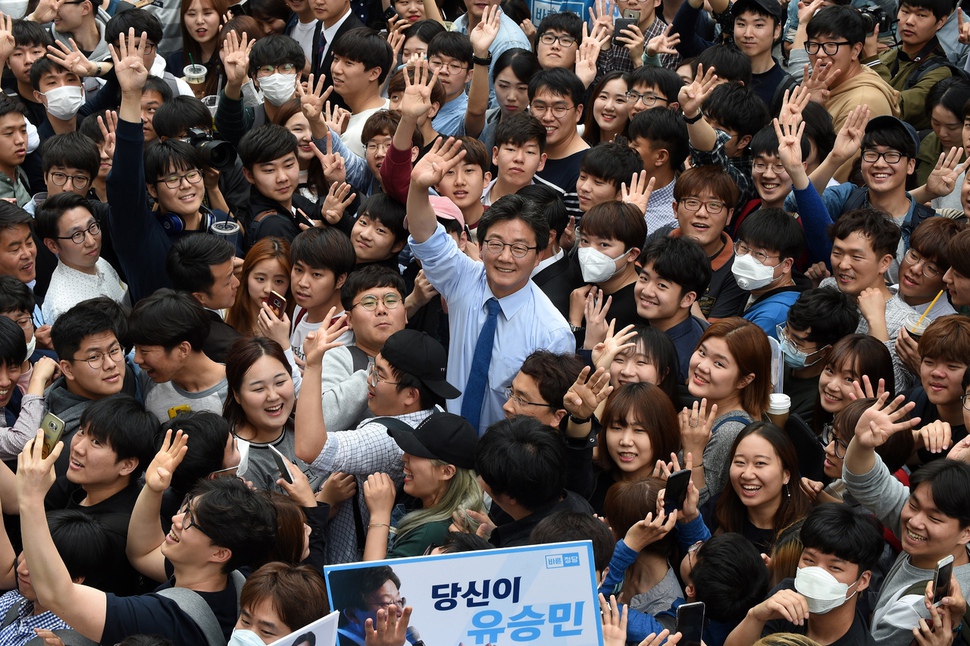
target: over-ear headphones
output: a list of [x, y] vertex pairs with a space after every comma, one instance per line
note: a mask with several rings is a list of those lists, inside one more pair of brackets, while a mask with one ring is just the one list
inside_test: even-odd
[[[184, 220], [180, 215], [173, 213], [164, 213], [156, 212], [156, 217], [159, 222], [168, 235], [174, 235], [180, 234], [186, 231], [187, 226]], [[211, 226], [216, 220], [215, 215], [209, 210], [203, 207], [199, 210], [203, 216], [203, 221], [199, 231], [203, 232], [207, 232]]]

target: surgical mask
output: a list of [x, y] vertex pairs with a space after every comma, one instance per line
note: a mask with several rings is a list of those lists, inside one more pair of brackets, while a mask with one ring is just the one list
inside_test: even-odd
[[785, 364], [789, 367], [795, 369], [799, 369], [807, 367], [807, 353], [801, 351], [791, 346], [790, 342], [786, 342], [782, 341], [780, 345], [782, 353], [784, 357]]
[[33, 335], [27, 345], [27, 358], [29, 359], [34, 353], [36, 349], [36, 335]]
[[744, 255], [735, 255], [734, 261], [732, 265], [732, 272], [739, 287], [746, 291], [751, 291], [760, 289], [770, 284], [774, 278], [774, 268], [766, 266], [760, 263], [754, 258], [752, 254], [749, 253]]
[[243, 83], [241, 90], [242, 99], [244, 107], [255, 108], [263, 103], [263, 98], [261, 93], [255, 86], [251, 79]]
[[619, 272], [616, 262], [619, 258], [614, 259], [601, 252], [590, 247], [583, 247], [578, 250], [578, 257], [584, 282], [591, 283], [601, 283], [607, 281]]
[[259, 79], [260, 88], [266, 100], [273, 105], [277, 107], [281, 106], [288, 101], [294, 96], [295, 90], [296, 74], [289, 74], [274, 73], [266, 77]]
[[[829, 572], [823, 568], [816, 565], [797, 569], [794, 582], [794, 586], [797, 592], [806, 598], [808, 604], [809, 612], [813, 614], [825, 614], [843, 605], [848, 599], [846, 595], [851, 585], [839, 581]], [[857, 581], [851, 584], [856, 585]]]
[[228, 642], [227, 646], [264, 646], [264, 643], [260, 637], [254, 632], [250, 630], [240, 629], [233, 629], [231, 636]]
[[59, 120], [66, 121], [74, 117], [84, 103], [84, 97], [83, 88], [76, 86], [62, 86], [53, 89], [43, 94], [47, 100], [47, 109], [50, 114]]
[[28, 4], [28, 0], [0, 0], [0, 12], [14, 19], [22, 19], [26, 13]]

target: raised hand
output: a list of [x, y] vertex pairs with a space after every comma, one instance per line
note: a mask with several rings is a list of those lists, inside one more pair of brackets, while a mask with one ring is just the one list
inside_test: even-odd
[[405, 86], [400, 109], [403, 114], [416, 119], [428, 113], [432, 107], [431, 95], [438, 78], [437, 70], [432, 73], [427, 59], [419, 59], [414, 61], [413, 68], [413, 81], [406, 71], [404, 75]]
[[937, 163], [926, 180], [926, 190], [935, 196], [942, 197], [950, 194], [956, 188], [956, 183], [960, 176], [970, 165], [970, 158], [962, 164], [958, 163], [963, 156], [964, 148], [953, 148], [941, 154]]
[[592, 287], [587, 294], [585, 301], [584, 314], [586, 330], [584, 344], [584, 348], [591, 348], [605, 339], [609, 326], [607, 318], [612, 302], [612, 296], [606, 296], [602, 289]]
[[613, 389], [610, 383], [610, 374], [603, 368], [598, 368], [591, 374], [590, 366], [585, 366], [569, 389], [563, 399], [564, 408], [574, 417], [581, 419], [586, 419], [592, 416], [597, 407], [609, 396]]
[[884, 393], [871, 407], [864, 412], [857, 423], [853, 442], [858, 442], [863, 448], [874, 449], [885, 443], [894, 433], [913, 428], [918, 425], [920, 418], [905, 419], [908, 414], [915, 406], [915, 402], [904, 403], [905, 397], [900, 395], [887, 404], [889, 393]]
[[501, 14], [500, 4], [486, 6], [481, 20], [469, 34], [469, 38], [473, 47], [474, 54], [479, 57], [484, 58], [488, 56], [488, 51], [497, 36], [501, 24], [500, 20]]
[[18, 465], [16, 475], [16, 487], [18, 500], [22, 506], [29, 503], [43, 505], [43, 500], [55, 479], [54, 464], [64, 448], [63, 442], [58, 442], [46, 459], [42, 457], [44, 438], [44, 432], [38, 428], [37, 436], [27, 443], [18, 457]]
[[810, 3], [802, 2], [798, 2], [798, 11], [797, 15], [799, 24], [807, 24], [815, 14], [824, 4], [824, 0], [814, 0]]
[[679, 33], [671, 35], [672, 24], [666, 28], [662, 34], [652, 37], [646, 44], [646, 54], [651, 57], [661, 54], [678, 54], [676, 47], [680, 42], [680, 38]]
[[940, 420], [936, 420], [913, 432], [917, 448], [924, 448], [931, 453], [937, 454], [949, 449], [951, 441], [951, 428], [949, 423]]
[[114, 44], [109, 44], [109, 49], [111, 53], [115, 74], [123, 93], [136, 93], [140, 94], [147, 80], [149, 73], [144, 64], [143, 52], [147, 34], [143, 31], [140, 37], [136, 38], [134, 28], [130, 28], [127, 36], [120, 39], [117, 49]]
[[698, 65], [694, 80], [680, 89], [678, 99], [684, 114], [692, 117], [699, 112], [703, 103], [710, 95], [717, 83], [718, 78], [712, 67], [705, 71], [703, 65]]
[[[596, 63], [599, 55], [602, 50], [602, 38], [598, 39], [594, 36], [586, 36], [578, 46], [574, 68], [575, 73], [582, 81], [586, 88], [595, 80], [596, 72]], [[586, 27], [584, 23], [584, 36], [586, 31]]]
[[335, 319], [336, 307], [332, 307], [324, 319], [325, 324], [315, 331], [307, 334], [303, 345], [306, 367], [322, 365], [322, 358], [326, 351], [343, 344], [337, 340], [348, 328], [345, 314]]
[[592, 348], [592, 357], [594, 365], [608, 370], [614, 359], [617, 355], [625, 350], [635, 347], [637, 343], [630, 341], [638, 335], [633, 324], [626, 326], [618, 332], [614, 332], [615, 319], [610, 321], [605, 339]]
[[465, 156], [466, 152], [462, 147], [462, 141], [450, 136], [447, 140], [440, 138], [434, 143], [430, 151], [423, 156], [412, 169], [411, 180], [411, 189], [425, 190], [439, 183], [447, 172], [458, 165]]
[[331, 105], [330, 101], [327, 101], [324, 108], [324, 118], [328, 128], [339, 134], [343, 134], [348, 124], [351, 113], [345, 109], [336, 104]]
[[307, 85], [308, 90], [303, 88], [303, 84], [299, 83], [296, 86], [298, 95], [300, 99], [301, 109], [304, 115], [311, 124], [325, 122], [323, 116], [327, 98], [329, 97], [333, 89], [332, 86], [326, 85], [326, 74], [321, 74], [314, 86], [314, 75], [311, 74], [308, 78]]
[[69, 38], [69, 45], [59, 41], [55, 41], [54, 45], [47, 47], [48, 53], [48, 58], [52, 61], [57, 63], [66, 69], [81, 77], [88, 76], [93, 76], [97, 74], [98, 68], [97, 64], [90, 61], [80, 50], [73, 38]]
[[400, 615], [396, 612], [389, 612], [383, 608], [378, 609], [376, 621], [368, 617], [365, 623], [365, 646], [404, 646], [406, 642], [406, 635], [412, 610], [412, 606], [406, 606]]
[[325, 219], [329, 224], [334, 225], [338, 224], [342, 218], [344, 212], [349, 205], [353, 202], [356, 197], [356, 193], [351, 192], [351, 188], [350, 184], [343, 182], [338, 183], [334, 182], [331, 186], [321, 208], [323, 214]]
[[627, 634], [628, 606], [619, 607], [615, 596], [611, 595], [608, 603], [602, 592], [598, 595], [601, 611], [601, 616], [604, 646], [625, 646]]
[[10, 16], [0, 13], [0, 64], [5, 63], [15, 48], [16, 44], [12, 31], [12, 26], [13, 20]]
[[801, 122], [796, 125], [791, 123], [782, 125], [777, 118], [772, 121], [778, 141], [778, 155], [783, 165], [790, 174], [798, 173], [799, 169], [804, 173], [804, 168], [802, 164], [802, 153], [801, 140], [804, 133], [805, 123]]
[[[590, 31], [595, 34], [599, 30], [612, 34], [613, 28], [613, 17], [616, 10], [616, 4], [611, 0], [598, 0], [589, 8], [590, 24]], [[607, 43], [607, 50], [609, 46]]]
[[622, 30], [615, 40], [626, 47], [632, 61], [641, 61], [644, 52], [645, 40], [643, 33], [636, 24], [633, 24]]
[[853, 157], [860, 148], [865, 129], [870, 117], [870, 112], [867, 105], [863, 104], [854, 108], [848, 116], [837, 136], [831, 153], [838, 160], [845, 161]]
[[707, 408], [708, 403], [705, 397], [699, 403], [695, 401], [690, 409], [685, 407], [679, 415], [680, 431], [684, 453], [691, 452], [696, 462], [701, 463], [704, 450], [711, 437], [713, 423], [717, 416], [718, 406], [712, 403], [709, 412]]
[[861, 381], [861, 386], [859, 380], [853, 382], [853, 392], [849, 394], [850, 398], [854, 400], [859, 399], [878, 399], [886, 392], [885, 385], [885, 380], [882, 378], [879, 379], [875, 390], [873, 389], [871, 381], [868, 375], [863, 375]]
[[118, 120], [118, 113], [115, 111], [106, 111], [103, 117], [99, 115], [96, 119], [104, 141], [104, 149], [105, 153], [108, 157], [113, 159], [116, 142], [116, 132]]
[[234, 88], [236, 95], [248, 77], [249, 67], [249, 56], [256, 39], [250, 40], [248, 36], [244, 31], [241, 38], [234, 31], [230, 31], [224, 41], [220, 54], [226, 76], [226, 86]]
[[679, 643], [683, 636], [680, 632], [671, 633], [667, 628], [658, 633], [649, 633], [637, 646], [675, 646]]
[[647, 181], [647, 173], [645, 170], [633, 174], [628, 189], [626, 183], [621, 183], [621, 201], [632, 205], [638, 208], [642, 214], [646, 214], [649, 199], [655, 185], [656, 178], [652, 177]]
[[171, 428], [165, 434], [162, 445], [145, 472], [145, 485], [156, 493], [162, 493], [170, 486], [172, 475], [183, 459], [187, 451], [188, 435], [181, 430], [176, 431], [173, 439]]
[[970, 44], [970, 23], [966, 22], [964, 18], [962, 9], [957, 12], [958, 18], [958, 34], [959, 32], [958, 40], [960, 43], [965, 45]]
[[834, 68], [834, 64], [830, 63], [816, 65], [809, 74], [809, 66], [807, 63], [804, 70], [804, 79], [802, 85], [808, 89], [810, 93], [812, 101], [824, 106], [826, 105], [829, 97], [831, 85], [841, 72], [841, 70]]
[[783, 125], [792, 125], [796, 126], [802, 119], [802, 113], [805, 106], [810, 100], [810, 93], [808, 89], [800, 85], [785, 91], [782, 106], [778, 116], [778, 121]]
[[645, 518], [632, 525], [625, 535], [624, 540], [628, 547], [638, 552], [665, 537], [675, 526], [678, 514], [677, 510], [668, 515], [660, 508], [656, 514], [648, 513]]

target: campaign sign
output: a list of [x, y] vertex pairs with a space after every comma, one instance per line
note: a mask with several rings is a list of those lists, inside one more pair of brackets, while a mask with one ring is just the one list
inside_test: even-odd
[[269, 646], [336, 646], [337, 634], [338, 613], [332, 611], [331, 613], [311, 623], [276, 641], [272, 642]]
[[363, 627], [367, 618], [375, 618], [378, 609], [412, 606], [409, 641], [412, 645], [420, 639], [428, 646], [476, 646], [527, 643], [566, 646], [596, 646], [602, 642], [602, 636], [591, 541], [581, 541], [427, 556], [329, 566], [324, 568], [331, 608], [340, 612], [340, 644], [363, 644]]

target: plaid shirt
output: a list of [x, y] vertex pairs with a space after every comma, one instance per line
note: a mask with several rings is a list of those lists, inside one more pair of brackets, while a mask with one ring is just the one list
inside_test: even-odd
[[[0, 644], [7, 646], [23, 646], [36, 637], [35, 628], [51, 630], [51, 631], [72, 628], [52, 612], [47, 611], [37, 615], [33, 615], [34, 604], [21, 595], [19, 591], [13, 590], [0, 597], [0, 616], [6, 624], [0, 627]], [[8, 613], [19, 603], [19, 608], [10, 623], [6, 623]]]
[[[597, 60], [597, 80], [611, 71], [621, 71], [630, 74], [634, 68], [628, 49], [620, 43], [608, 49], [601, 52]], [[646, 43], [652, 38], [664, 33], [668, 25], [658, 16], [644, 34], [644, 47], [643, 62], [647, 65]], [[680, 63], [680, 54], [659, 54], [660, 65], [668, 69], [675, 69]]]
[[736, 208], [741, 209], [751, 200], [758, 197], [752, 178], [752, 158], [747, 149], [741, 157], [728, 157], [723, 147], [732, 137], [727, 133], [716, 129], [716, 142], [713, 149], [709, 151], [700, 151], [690, 145], [690, 162], [693, 167], [714, 164], [719, 165], [727, 171], [735, 181], [739, 188], [740, 195]]

